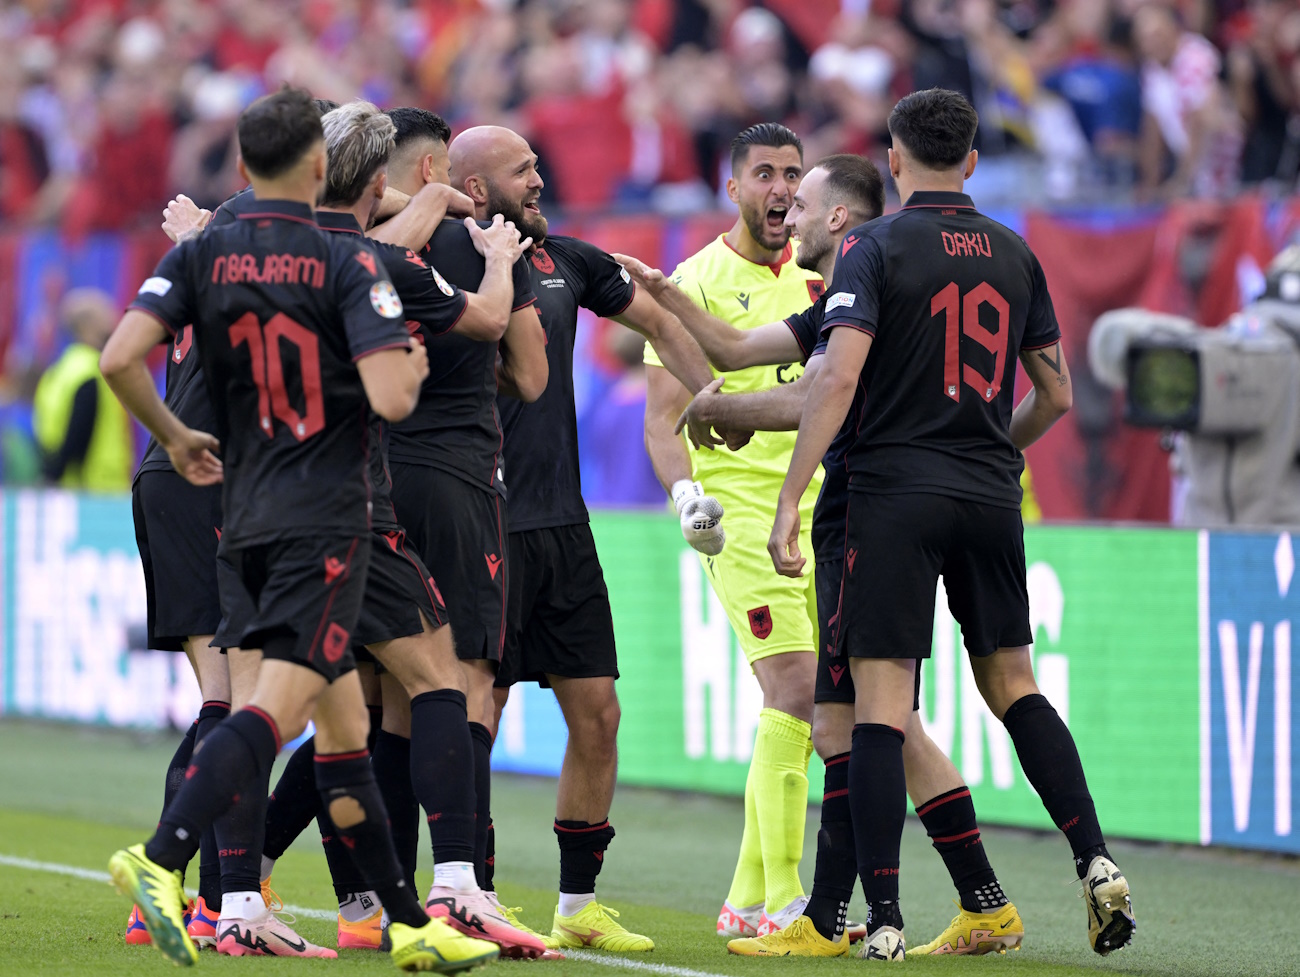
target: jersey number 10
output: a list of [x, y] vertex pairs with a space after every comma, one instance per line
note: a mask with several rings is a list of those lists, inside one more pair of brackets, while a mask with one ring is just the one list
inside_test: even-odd
[[[999, 393], [1005, 367], [1005, 356], [1008, 340], [1009, 304], [995, 288], [986, 282], [982, 282], [962, 296], [957, 283], [951, 282], [931, 298], [931, 317], [945, 313], [944, 394], [952, 400], [960, 402], [960, 383], [964, 382], [978, 393], [985, 402], [991, 402]], [[994, 369], [992, 378], [988, 380], [969, 364], [961, 364], [960, 339], [963, 332], [994, 355]], [[980, 306], [986, 303], [996, 311], [998, 318], [997, 332], [992, 332], [979, 322]]]
[[[263, 327], [254, 312], [248, 312], [229, 327], [229, 339], [233, 350], [246, 343], [249, 348], [253, 378], [258, 394], [259, 427], [268, 438], [274, 437], [272, 416], [283, 422], [300, 443], [322, 430], [325, 423], [318, 336], [282, 313], [277, 313]], [[291, 343], [298, 349], [305, 411], [300, 414], [291, 403], [287, 392], [280, 349], [281, 339]]]

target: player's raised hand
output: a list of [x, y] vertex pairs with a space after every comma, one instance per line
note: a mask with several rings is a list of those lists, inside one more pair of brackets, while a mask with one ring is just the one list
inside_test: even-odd
[[723, 444], [724, 440], [714, 435], [709, 410], [714, 398], [725, 381], [725, 377], [719, 377], [700, 391], [679, 417], [674, 430], [674, 434], [680, 434], [683, 429], [687, 429], [689, 438], [695, 449], [706, 448], [713, 451], [715, 445]]
[[416, 195], [414, 199], [426, 196], [431, 197], [433, 202], [442, 207], [445, 217], [472, 217], [474, 213], [474, 202], [469, 196], [453, 187], [442, 183], [431, 183], [425, 185]]
[[512, 221], [508, 221], [498, 212], [488, 228], [481, 228], [473, 218], [466, 218], [464, 222], [471, 235], [477, 250], [487, 259], [498, 257], [504, 258], [513, 264], [525, 252], [531, 247], [533, 242], [531, 237], [521, 239], [519, 232]]
[[164, 219], [161, 227], [171, 240], [178, 243], [183, 240], [197, 235], [212, 218], [212, 212], [203, 208], [199, 208], [195, 202], [183, 194], [179, 194], [168, 203], [163, 212]]
[[622, 266], [639, 286], [644, 288], [653, 296], [659, 296], [667, 287], [667, 280], [662, 271], [651, 267], [640, 260], [634, 257], [614, 252], [611, 256]]
[[419, 382], [423, 383], [429, 374], [429, 366], [427, 349], [423, 342], [413, 335], [408, 339], [410, 350], [411, 364], [417, 375]]
[[801, 577], [806, 560], [800, 553], [798, 542], [800, 527], [800, 516], [797, 502], [791, 503], [779, 498], [773, 529], [769, 539], [768, 548], [777, 574], [795, 578]]
[[223, 464], [216, 454], [220, 447], [218, 439], [208, 433], [185, 427], [174, 441], [164, 446], [176, 471], [193, 484], [200, 486], [217, 484], [223, 481]]
[[698, 551], [710, 556], [718, 556], [725, 544], [725, 532], [720, 524], [724, 513], [721, 503], [715, 498], [705, 494], [701, 484], [684, 479], [674, 484], [672, 492], [673, 500], [679, 514], [683, 536], [690, 545]]

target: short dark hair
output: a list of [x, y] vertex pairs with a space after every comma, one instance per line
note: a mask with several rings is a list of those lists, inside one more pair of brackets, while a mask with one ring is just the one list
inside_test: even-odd
[[450, 143], [451, 129], [447, 122], [438, 115], [425, 109], [414, 107], [399, 107], [388, 111], [388, 115], [394, 124], [396, 130], [395, 143], [398, 150], [415, 140], [421, 138]]
[[933, 88], [904, 96], [894, 107], [888, 119], [888, 128], [892, 136], [918, 164], [929, 169], [940, 170], [952, 169], [962, 164], [970, 152], [979, 121], [977, 113], [965, 96], [952, 90]]
[[241, 156], [250, 172], [265, 179], [273, 179], [293, 169], [312, 147], [323, 140], [321, 117], [309, 92], [285, 85], [281, 90], [257, 99], [239, 117], [237, 128]]
[[327, 99], [319, 98], [313, 99], [319, 113], [322, 117], [340, 106], [339, 102]]
[[874, 162], [862, 156], [851, 154], [835, 154], [822, 159], [814, 166], [827, 172], [825, 187], [835, 202], [844, 202], [853, 214], [861, 217], [863, 221], [872, 220], [882, 215], [884, 210], [885, 194], [883, 177]]
[[761, 146], [778, 148], [785, 146], [794, 146], [798, 151], [802, 162], [803, 148], [801, 140], [794, 131], [778, 123], [768, 122], [754, 125], [742, 131], [732, 140], [730, 150], [733, 173], [742, 165], [747, 156], [751, 146]]

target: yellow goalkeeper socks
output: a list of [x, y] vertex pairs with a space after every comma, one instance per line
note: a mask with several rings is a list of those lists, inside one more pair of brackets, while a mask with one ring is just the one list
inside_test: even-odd
[[757, 764], [751, 763], [747, 778], [745, 792], [745, 820], [740, 852], [727, 901], [735, 909], [743, 909], [763, 904], [765, 900], [763, 852], [761, 846], [756, 801]]
[[802, 855], [809, 786], [806, 769], [811, 751], [811, 724], [771, 708], [761, 711], [751, 768], [763, 867], [765, 903], [769, 914], [779, 913], [804, 894], [797, 870]]

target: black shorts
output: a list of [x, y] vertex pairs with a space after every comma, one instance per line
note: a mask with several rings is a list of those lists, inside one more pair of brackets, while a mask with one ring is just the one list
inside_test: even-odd
[[544, 688], [550, 685], [547, 676], [582, 678], [619, 675], [610, 601], [589, 524], [579, 524], [510, 534], [512, 577], [510, 600], [510, 626], [502, 668], [498, 674], [497, 687], [507, 687], [521, 681], [535, 681]]
[[[422, 633], [421, 613], [435, 629], [447, 623], [447, 613], [434, 579], [419, 558], [411, 549], [402, 530], [374, 533], [363, 601], [354, 634], [354, 644], [364, 646]], [[364, 660], [374, 660], [367, 652]], [[358, 652], [358, 661], [364, 659]]]
[[505, 641], [508, 576], [505, 505], [495, 491], [479, 488], [454, 475], [425, 465], [393, 464], [391, 495], [397, 518], [406, 531], [408, 542], [439, 584], [459, 659], [500, 662]]
[[222, 517], [222, 486], [196, 487], [174, 472], [158, 470], [140, 473], [132, 488], [132, 504], [136, 539], [142, 562], [146, 587], [148, 648], [167, 651], [181, 651], [188, 637], [214, 634], [221, 617], [216, 566], [216, 556]]
[[265, 658], [291, 661], [319, 672], [329, 683], [355, 668], [352, 640], [366, 589], [367, 570], [371, 552], [370, 535], [359, 537], [316, 536], [294, 538], [240, 548], [222, 545], [219, 565], [223, 619], [216, 643], [224, 647], [260, 648]]
[[[838, 611], [843, 568], [842, 559], [816, 564], [815, 579], [818, 609], [819, 645], [814, 703], [855, 704], [856, 691], [848, 661], [837, 641]], [[914, 711], [920, 709], [920, 678], [921, 662], [918, 660], [915, 672]]]
[[966, 650], [975, 657], [988, 656], [1001, 647], [1020, 647], [1031, 643], [1022, 522], [1019, 510], [934, 494], [854, 495], [849, 510], [845, 556], [846, 573], [839, 608], [837, 644], [847, 657], [927, 659], [931, 654], [937, 581], [943, 576], [950, 612], [960, 625]]

